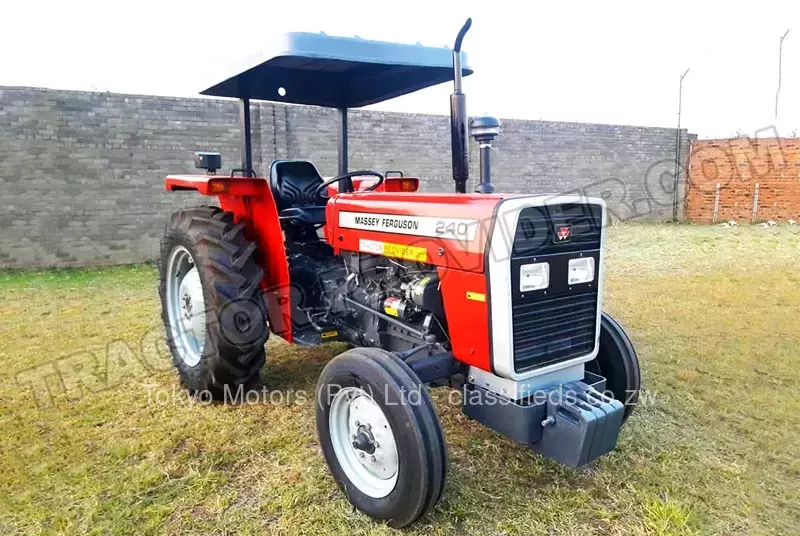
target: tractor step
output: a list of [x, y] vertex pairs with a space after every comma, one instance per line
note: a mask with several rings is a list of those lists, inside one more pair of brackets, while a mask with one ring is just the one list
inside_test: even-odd
[[465, 414], [515, 441], [526, 444], [536, 452], [569, 466], [576, 467], [588, 463], [613, 449], [616, 445], [625, 410], [623, 404], [603, 394], [605, 380], [592, 374], [591, 385], [580, 381], [568, 383], [541, 390], [527, 399], [515, 401], [472, 384], [465, 385], [463, 408]]
[[332, 326], [319, 326], [315, 327], [310, 327], [292, 332], [293, 342], [301, 346], [308, 347], [318, 345], [322, 343], [331, 342], [340, 340], [338, 327]]

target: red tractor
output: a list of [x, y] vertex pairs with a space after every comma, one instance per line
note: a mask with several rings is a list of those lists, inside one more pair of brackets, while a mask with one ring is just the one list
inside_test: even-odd
[[[450, 386], [463, 390], [463, 411], [470, 417], [548, 457], [576, 467], [614, 449], [621, 426], [634, 408], [640, 385], [637, 355], [622, 327], [601, 310], [605, 202], [577, 196], [494, 194], [489, 155], [501, 122], [491, 117], [474, 118], [468, 125], [461, 79], [472, 72], [462, 59], [461, 43], [471, 23], [467, 21], [451, 49], [298, 33], [286, 34], [273, 54], [260, 56], [241, 71], [202, 93], [241, 99], [242, 167], [222, 176], [219, 153], [196, 153], [196, 163], [206, 174], [167, 176], [167, 191], [191, 190], [217, 198], [219, 205], [175, 212], [167, 226], [160, 259], [160, 294], [173, 362], [187, 390], [220, 395], [256, 381], [265, 362], [265, 343], [270, 331], [289, 342], [307, 346], [342, 340], [353, 347], [329, 361], [318, 380], [316, 417], [319, 442], [330, 471], [350, 502], [358, 509], [397, 528], [407, 525], [434, 507], [442, 495], [447, 469], [446, 443], [427, 386]], [[419, 180], [396, 173], [348, 169], [347, 109], [376, 103], [453, 79], [451, 134], [454, 194], [418, 193]], [[278, 160], [271, 164], [268, 178], [255, 175], [251, 162], [250, 99], [328, 107], [339, 109], [338, 175], [325, 180], [309, 160]], [[480, 145], [481, 177], [474, 193], [468, 193], [468, 131]]]

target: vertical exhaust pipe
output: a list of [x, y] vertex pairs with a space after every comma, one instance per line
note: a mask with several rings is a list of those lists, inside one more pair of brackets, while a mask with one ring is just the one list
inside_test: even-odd
[[451, 126], [451, 148], [453, 177], [456, 193], [466, 193], [466, 185], [469, 178], [469, 160], [467, 122], [466, 97], [462, 90], [462, 79], [461, 48], [464, 37], [471, 26], [472, 21], [469, 17], [458, 34], [453, 48], [454, 91], [450, 98]]

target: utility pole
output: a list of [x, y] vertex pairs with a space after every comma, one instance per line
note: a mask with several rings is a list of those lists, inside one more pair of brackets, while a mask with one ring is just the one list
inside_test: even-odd
[[678, 222], [679, 191], [679, 172], [681, 140], [681, 130], [682, 92], [682, 86], [684, 77], [688, 74], [690, 68], [687, 68], [685, 72], [680, 76], [679, 85], [678, 115], [676, 135], [676, 149], [675, 154], [674, 177], [673, 206], [673, 222]]
[[789, 33], [790, 29], [788, 29], [780, 39], [779, 44], [779, 50], [778, 73], [778, 82], [776, 94], [775, 105], [775, 118], [777, 121], [778, 115], [778, 107], [780, 91], [781, 87], [782, 69], [782, 48], [783, 42], [785, 38]]

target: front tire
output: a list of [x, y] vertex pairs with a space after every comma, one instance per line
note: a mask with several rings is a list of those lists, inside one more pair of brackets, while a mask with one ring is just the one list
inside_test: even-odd
[[619, 323], [608, 314], [602, 312], [599, 351], [597, 358], [585, 364], [587, 370], [606, 378], [606, 391], [611, 393], [615, 399], [621, 402], [625, 406], [623, 420], [623, 424], [632, 413], [637, 403], [641, 386], [641, 380], [638, 356], [628, 335]]
[[372, 517], [387, 522], [391, 527], [400, 528], [412, 523], [434, 507], [442, 495], [447, 469], [447, 454], [441, 427], [429, 394], [414, 372], [402, 360], [383, 350], [372, 348], [355, 348], [341, 354], [329, 362], [318, 381], [316, 419], [318, 436], [326, 462], [335, 480], [353, 506]]
[[232, 214], [212, 206], [175, 212], [167, 225], [161, 251], [159, 292], [162, 305], [162, 316], [174, 365], [184, 386], [193, 394], [207, 391], [216, 397], [222, 396], [225, 387], [237, 388], [254, 380], [265, 362], [265, 345], [268, 335], [265, 305], [260, 286], [263, 272], [255, 260], [256, 245], [244, 237], [244, 224], [235, 224]]

